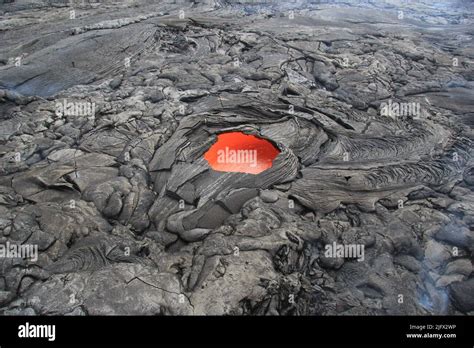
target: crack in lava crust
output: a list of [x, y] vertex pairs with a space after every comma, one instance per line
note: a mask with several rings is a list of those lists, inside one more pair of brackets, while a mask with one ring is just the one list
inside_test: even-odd
[[220, 133], [217, 137], [217, 142], [206, 152], [204, 156], [213, 170], [225, 172], [236, 172], [254, 174], [258, 174], [271, 167], [274, 159], [280, 152], [271, 142], [265, 139], [261, 139], [253, 135], [249, 135], [239, 132]]

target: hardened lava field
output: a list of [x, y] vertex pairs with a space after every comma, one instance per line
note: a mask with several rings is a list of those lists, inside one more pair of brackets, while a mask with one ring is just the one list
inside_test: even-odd
[[474, 246], [473, 77], [473, 2], [452, 0], [438, 1], [255, 1], [233, 0], [184, 1], [90, 1], [0, 0], [0, 315], [397, 315], [474, 314]]

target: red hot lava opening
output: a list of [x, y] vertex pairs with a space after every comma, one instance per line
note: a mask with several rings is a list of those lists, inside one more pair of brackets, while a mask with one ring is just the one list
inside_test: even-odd
[[219, 134], [217, 140], [204, 155], [204, 156], [213, 170], [225, 172], [237, 172], [254, 174], [258, 174], [271, 167], [275, 158], [280, 152], [270, 141], [259, 138], [253, 135], [248, 135], [241, 132], [228, 132]]

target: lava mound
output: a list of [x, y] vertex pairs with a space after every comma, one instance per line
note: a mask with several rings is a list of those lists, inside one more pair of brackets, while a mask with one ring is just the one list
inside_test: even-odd
[[[333, 119], [317, 112], [290, 112], [286, 105], [250, 102], [244, 106], [236, 105], [184, 117], [172, 137], [156, 151], [149, 167], [158, 196], [150, 210], [149, 215], [159, 231], [166, 230], [179, 234], [183, 240], [195, 241], [221, 225], [230, 215], [239, 212], [245, 202], [258, 195], [258, 191], [277, 186], [290, 199], [295, 199], [304, 206], [316, 211], [329, 212], [344, 204], [354, 204], [364, 211], [374, 211], [376, 202], [382, 200], [389, 201], [407, 194], [422, 185], [441, 186], [462, 175], [465, 160], [452, 161], [452, 152], [463, 154], [458, 158], [470, 158], [469, 141], [465, 139], [460, 141], [438, 158], [429, 155], [432, 151], [432, 144], [444, 142], [449, 133], [441, 132], [426, 122], [396, 136], [388, 134], [382, 137], [357, 134]], [[219, 149], [223, 159], [233, 149], [251, 149], [245, 139], [269, 143], [275, 156], [271, 166], [256, 173], [250, 173], [252, 156], [243, 157], [245, 170], [237, 170], [243, 164], [231, 163], [228, 171], [221, 169], [229, 163], [219, 163]], [[394, 155], [402, 159], [396, 162], [390, 161]], [[226, 140], [217, 148], [220, 139]]]
[[[287, 116], [253, 107], [219, 110], [214, 113], [197, 114], [184, 118], [171, 138], [157, 150], [149, 166], [150, 171], [154, 178], [154, 189], [159, 195], [149, 213], [159, 230], [164, 229], [183, 234], [184, 239], [190, 239], [183, 233], [197, 228], [204, 229], [212, 229], [218, 227], [230, 215], [238, 212], [245, 202], [258, 195], [258, 190], [268, 188], [273, 185], [289, 182], [295, 179], [299, 168], [298, 156], [305, 156], [304, 152], [298, 151], [309, 147], [318, 148], [318, 139], [324, 139], [324, 133], [314, 127], [315, 136], [311, 139], [305, 139], [306, 144], [295, 144], [294, 139], [298, 139], [298, 127], [287, 127], [292, 123]], [[273, 142], [273, 153], [279, 152], [268, 169], [256, 174], [228, 171], [215, 171], [205, 158], [205, 154], [216, 142], [220, 133], [237, 131]], [[286, 137], [289, 129], [294, 131], [293, 136]]]

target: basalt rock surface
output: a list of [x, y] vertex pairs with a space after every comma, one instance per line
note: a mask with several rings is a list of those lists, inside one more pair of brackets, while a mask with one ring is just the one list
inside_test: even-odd
[[[38, 258], [0, 257], [0, 315], [216, 314], [275, 315], [384, 315], [473, 314], [474, 189], [473, 132], [473, 4], [453, 0], [441, 2], [295, 1], [134, 1], [66, 2], [61, 1], [7, 1], [0, 5], [0, 244], [37, 246]], [[244, 132], [270, 141], [280, 152], [270, 168], [258, 174], [214, 171], [203, 157], [222, 132]], [[325, 253], [330, 245], [363, 247], [363, 255], [334, 257]]]

